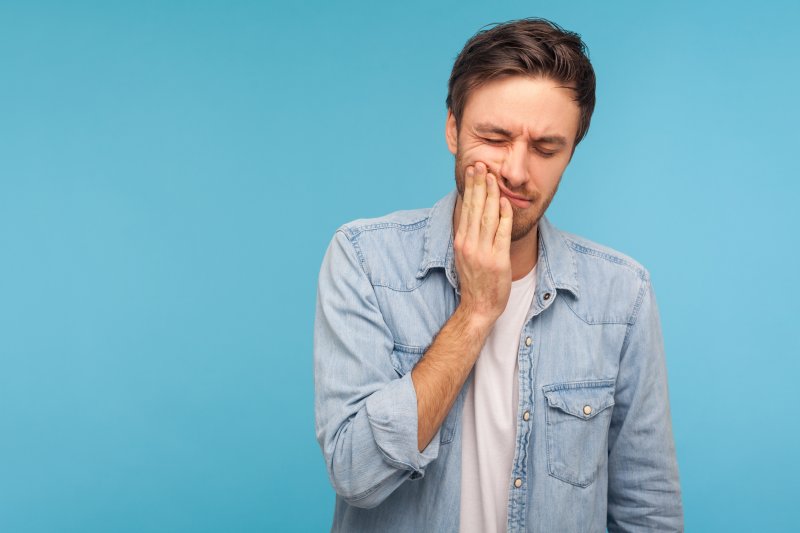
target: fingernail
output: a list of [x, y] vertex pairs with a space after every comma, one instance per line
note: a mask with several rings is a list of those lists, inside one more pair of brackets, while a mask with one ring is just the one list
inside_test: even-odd
[[474, 173], [474, 168], [473, 166], [469, 166], [468, 168], [467, 166], [466, 174], [471, 177]]

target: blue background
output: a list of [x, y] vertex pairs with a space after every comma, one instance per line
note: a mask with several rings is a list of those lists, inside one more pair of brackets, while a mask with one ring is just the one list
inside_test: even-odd
[[626, 252], [650, 268], [661, 311], [687, 527], [691, 531], [786, 531], [800, 526], [795, 508], [800, 465], [798, 300], [798, 194], [798, 9], [795, 3], [673, 2], [447, 2], [299, 4], [260, 2], [1, 3], [0, 13], [0, 530], [12, 532], [177, 531], [321, 531], [329, 529], [334, 502], [313, 426], [312, 332], [317, 274], [326, 245], [341, 222], [402, 209], [430, 206], [453, 187], [453, 160], [444, 142], [446, 84], [453, 60], [467, 39], [484, 24], [541, 15], [583, 35], [598, 76], [598, 103], [589, 134], [579, 147], [548, 213], [555, 225]]

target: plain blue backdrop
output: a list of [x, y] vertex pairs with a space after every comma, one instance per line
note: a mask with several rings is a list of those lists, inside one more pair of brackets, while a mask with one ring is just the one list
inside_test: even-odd
[[469, 36], [488, 23], [530, 16], [545, 16], [584, 36], [597, 74], [597, 107], [588, 136], [578, 148], [547, 214], [557, 226], [626, 252], [650, 268], [661, 311], [668, 361], [673, 418], [688, 531], [798, 531], [796, 496], [800, 467], [798, 300], [800, 197], [797, 8], [794, 2], [371, 2], [182, 2], [0, 3], [0, 532], [327, 531], [334, 503], [313, 425], [312, 334], [317, 277], [322, 255], [336, 228], [346, 220], [431, 205], [453, 187], [453, 160], [444, 142], [446, 84], [453, 60]]

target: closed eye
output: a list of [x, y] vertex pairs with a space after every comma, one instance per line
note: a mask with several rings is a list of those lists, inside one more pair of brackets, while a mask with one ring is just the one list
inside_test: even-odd
[[[498, 145], [505, 144], [507, 141], [504, 139], [488, 138], [482, 137], [481, 139], [485, 142], [492, 145]], [[556, 154], [556, 151], [552, 152], [545, 151], [538, 148], [535, 148], [536, 151], [544, 157], [550, 158]]]

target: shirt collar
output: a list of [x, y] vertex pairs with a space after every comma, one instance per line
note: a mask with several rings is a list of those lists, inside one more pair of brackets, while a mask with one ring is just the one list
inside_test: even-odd
[[[542, 288], [550, 286], [559, 289], [566, 289], [579, 298], [579, 288], [576, 263], [573, 250], [569, 246], [562, 233], [543, 215], [538, 223], [539, 235], [539, 248], [537, 276], [537, 285]], [[457, 289], [458, 284], [453, 251], [453, 228], [452, 219], [457, 197], [457, 189], [453, 188], [447, 195], [435, 203], [431, 210], [424, 235], [424, 253], [416, 278], [423, 278], [431, 268], [443, 268], [451, 284]]]
[[[444, 197], [435, 203], [430, 212], [424, 235], [424, 248], [422, 261], [416, 278], [423, 278], [431, 268], [445, 268], [449, 279], [451, 274], [455, 274], [453, 250], [453, 228], [452, 219], [457, 197], [457, 189], [455, 188]], [[451, 282], [457, 278], [453, 277]]]

